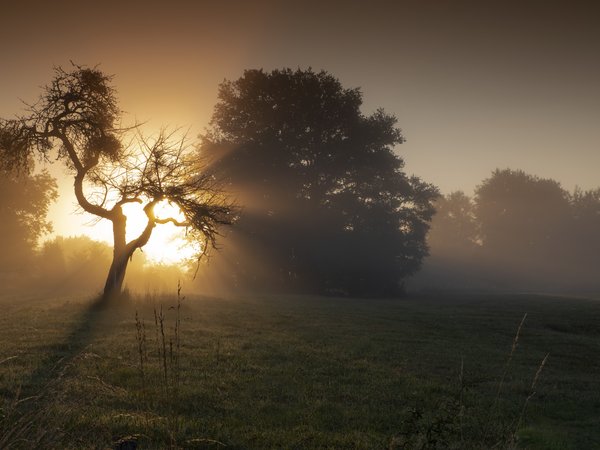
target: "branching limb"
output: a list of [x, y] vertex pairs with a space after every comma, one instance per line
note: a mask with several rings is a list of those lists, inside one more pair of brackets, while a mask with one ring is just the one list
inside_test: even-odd
[[162, 219], [156, 218], [155, 221], [156, 224], [164, 224], [171, 223], [178, 227], [188, 227], [192, 224], [188, 221], [178, 221], [177, 219], [170, 217], [171, 218], [166, 218]]

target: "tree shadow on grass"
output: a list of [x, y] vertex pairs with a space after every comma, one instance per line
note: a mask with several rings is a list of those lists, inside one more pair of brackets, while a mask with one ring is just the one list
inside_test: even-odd
[[102, 295], [92, 299], [80, 314], [75, 326], [61, 341], [49, 346], [47, 352], [35, 370], [22, 380], [22, 396], [41, 398], [59, 383], [68, 369], [80, 355], [84, 354], [86, 349], [91, 345], [98, 336], [107, 334], [118, 322], [119, 315], [124, 313], [125, 306], [129, 304], [127, 297], [106, 299]]
[[107, 300], [101, 297], [95, 297], [75, 316], [76, 326], [57, 343], [46, 347], [46, 353], [35, 369], [21, 380], [21, 387], [16, 391], [14, 400], [0, 405], [1, 410], [0, 421], [0, 448], [28, 449], [33, 448], [63, 448], [63, 442], [69, 442], [68, 448], [77, 448], [76, 441], [78, 436], [70, 436], [68, 430], [69, 426], [64, 415], [67, 411], [65, 407], [68, 394], [65, 383], [71, 368], [75, 366], [79, 357], [86, 354], [87, 350], [99, 335], [108, 335], [118, 323], [118, 319], [126, 312], [127, 298]]

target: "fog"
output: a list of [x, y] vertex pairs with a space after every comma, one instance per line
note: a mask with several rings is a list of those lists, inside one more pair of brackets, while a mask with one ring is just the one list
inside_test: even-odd
[[[587, 292], [600, 290], [600, 189], [567, 191], [555, 180], [545, 179], [517, 170], [504, 169], [495, 171], [479, 185], [472, 197], [460, 191], [438, 196], [434, 204], [435, 211], [427, 237], [429, 256], [423, 259], [421, 269], [407, 279], [407, 292], [458, 290], [553, 292]], [[375, 289], [364, 290], [348, 278], [370, 275], [369, 284], [402, 275], [398, 272], [386, 272], [386, 259], [376, 261], [376, 256], [385, 252], [386, 241], [378, 236], [346, 233], [341, 239], [332, 227], [335, 217], [319, 216], [306, 200], [293, 204], [284, 201], [287, 194], [277, 189], [268, 199], [263, 184], [254, 189], [247, 178], [243, 184], [230, 186], [239, 202], [248, 205], [235, 225], [223, 230], [218, 247], [201, 260], [177, 265], [153, 264], [141, 251], [135, 253], [128, 267], [125, 285], [133, 293], [174, 293], [179, 282], [187, 291], [216, 295], [242, 294], [256, 292], [314, 293], [332, 295], [385, 295], [386, 291]], [[53, 181], [45, 172], [38, 175], [5, 176], [0, 183], [0, 207], [4, 216], [0, 237], [3, 250], [0, 260], [0, 275], [4, 293], [35, 292], [49, 297], [99, 293], [111, 262], [112, 250], [110, 246], [83, 236], [46, 238], [51, 226], [44, 214], [55, 196]], [[373, 268], [379, 277], [369, 272]]]
[[575, 292], [598, 291], [600, 286], [600, 189], [584, 191], [576, 189], [570, 193], [554, 180], [541, 178], [516, 170], [505, 169], [495, 171], [479, 185], [472, 198], [459, 191], [442, 196], [436, 203], [436, 212], [428, 237], [430, 255], [421, 271], [411, 280], [410, 285], [415, 290], [469, 289], [550, 292]]
[[[496, 169], [469, 195], [457, 191], [441, 195], [436, 182], [411, 175], [396, 148], [406, 140], [395, 116], [379, 109], [369, 115], [362, 112], [363, 94], [359, 88], [345, 88], [333, 74], [306, 69], [246, 70], [239, 79], [221, 83], [211, 123], [193, 146], [172, 143], [164, 133], [140, 160], [132, 147], [125, 151], [120, 133], [97, 142], [111, 128], [95, 130], [96, 120], [90, 119], [84, 140], [70, 117], [80, 117], [74, 107], [104, 109], [88, 103], [85, 95], [72, 107], [73, 92], [109, 92], [107, 123], [112, 124], [118, 116], [110, 78], [98, 70], [76, 66], [71, 72], [56, 68], [55, 92], [41, 97], [50, 107], [35, 110], [32, 117], [0, 121], [0, 243], [4, 250], [0, 258], [0, 280], [6, 292], [35, 291], [52, 296], [99, 292], [103, 285], [106, 299], [124, 287], [134, 293], [174, 292], [181, 283], [188, 291], [222, 295], [261, 292], [367, 297], [397, 297], [412, 291], [468, 290], [557, 292], [590, 291], [599, 289], [600, 235], [600, 189], [567, 191], [558, 181], [515, 169]], [[47, 212], [57, 196], [57, 183], [42, 166], [35, 168], [34, 157], [49, 159], [46, 152], [55, 144], [45, 131], [59, 120], [64, 120], [61, 145], [79, 149], [56, 155], [68, 167], [78, 167], [74, 186], [77, 203], [91, 217], [112, 222], [115, 247], [82, 236], [49, 238], [53, 227]], [[143, 252], [155, 228], [170, 224], [186, 229], [186, 236], [203, 250], [203, 259], [168, 265], [155, 265]], [[123, 214], [123, 204], [144, 203], [138, 238], [126, 238], [135, 220]], [[153, 208], [165, 200], [176, 204], [181, 217], [157, 217]], [[117, 188], [121, 199], [109, 208], [104, 203], [111, 188]], [[84, 178], [98, 189], [91, 203], [85, 197]], [[124, 172], [122, 179], [112, 174]]]
[[[93, 240], [86, 236], [64, 237], [60, 236], [43, 243], [29, 257], [26, 264], [17, 266], [5, 264], [0, 270], [4, 283], [4, 293], [15, 295], [20, 292], [30, 295], [39, 295], [49, 297], [58, 297], [78, 295], [93, 295], [101, 293], [112, 258], [112, 248], [106, 243]], [[178, 283], [187, 280], [187, 268], [174, 265], [163, 265], [149, 262], [143, 253], [137, 252], [130, 262], [127, 275], [126, 288], [129, 292], [139, 294], [159, 294], [176, 292]]]

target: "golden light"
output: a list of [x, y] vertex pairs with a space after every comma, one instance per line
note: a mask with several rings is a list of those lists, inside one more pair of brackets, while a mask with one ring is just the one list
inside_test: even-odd
[[[172, 264], [181, 265], [186, 261], [198, 254], [200, 249], [199, 244], [195, 244], [185, 239], [185, 228], [175, 226], [171, 223], [156, 225], [148, 244], [141, 249], [150, 264]], [[67, 236], [74, 236], [83, 234], [97, 241], [105, 242], [109, 245], [113, 246], [113, 235], [112, 226], [109, 221], [90, 219], [90, 215], [74, 212], [74, 205], [66, 199], [54, 206], [56, 219], [55, 218], [55, 228], [61, 231], [48, 237], [52, 238], [59, 234]], [[137, 237], [145, 227], [148, 219], [143, 211], [143, 205], [135, 203], [123, 204], [123, 211], [127, 218], [127, 232], [126, 237], [128, 241]], [[165, 200], [155, 206], [155, 216], [161, 219], [171, 217], [183, 222], [184, 217], [178, 207]]]
[[[199, 248], [185, 238], [186, 230], [182, 227], [178, 227], [171, 223], [156, 225], [149, 241], [142, 249], [147, 258], [153, 263], [168, 264], [180, 264], [196, 255]], [[142, 204], [130, 203], [123, 206], [123, 212], [127, 217], [127, 241], [134, 239], [142, 232], [147, 223], [147, 217], [144, 212]], [[179, 221], [184, 221], [185, 217], [177, 205], [164, 200], [156, 205], [154, 209], [156, 217], [160, 219], [173, 218]]]
[[[60, 196], [58, 201], [52, 205], [50, 214], [54, 227], [54, 233], [47, 238], [52, 239], [58, 235], [69, 236], [85, 235], [95, 240], [107, 243], [112, 247], [113, 243], [113, 233], [111, 221], [99, 219], [82, 212], [73, 198], [73, 184], [71, 176], [65, 176], [64, 169], [57, 165], [49, 166], [52, 175], [58, 180]], [[178, 227], [171, 223], [156, 225], [148, 243], [141, 249], [149, 264], [171, 264], [182, 265], [201, 251], [200, 244], [195, 244], [186, 239], [186, 228]], [[143, 198], [145, 204], [133, 203], [127, 203], [122, 206], [123, 213], [127, 216], [126, 237], [128, 242], [138, 237], [147, 224], [147, 217], [143, 211], [143, 207], [149, 199]], [[94, 204], [102, 204], [108, 209], [112, 208], [119, 198], [119, 193], [113, 189], [107, 193], [92, 184], [86, 184], [85, 193]], [[156, 217], [160, 219], [172, 218], [180, 222], [185, 222], [185, 217], [177, 205], [165, 200], [155, 205], [154, 212]], [[129, 167], [142, 166], [145, 157], [143, 151], [130, 153]], [[116, 185], [127, 176], [126, 170], [122, 167], [116, 166], [111, 173]]]

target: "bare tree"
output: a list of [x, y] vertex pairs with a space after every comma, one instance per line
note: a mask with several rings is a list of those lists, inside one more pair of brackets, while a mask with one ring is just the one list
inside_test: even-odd
[[[137, 127], [123, 129], [119, 124], [121, 113], [117, 106], [116, 92], [111, 84], [112, 78], [95, 68], [75, 66], [70, 72], [56, 67], [54, 79], [44, 90], [38, 102], [28, 106], [28, 115], [0, 121], [0, 164], [8, 167], [27, 168], [34, 154], [48, 161], [56, 149], [57, 158], [74, 174], [74, 191], [78, 203], [84, 211], [112, 222], [114, 242], [113, 258], [104, 287], [104, 296], [109, 297], [121, 291], [128, 262], [136, 250], [146, 245], [157, 225], [168, 223], [187, 228], [189, 238], [201, 241], [203, 253], [216, 242], [219, 225], [231, 224], [235, 215], [235, 207], [223, 193], [217, 180], [210, 170], [210, 165], [185, 138], [177, 138], [175, 132], [162, 131], [153, 140], [143, 137]], [[127, 203], [141, 203], [148, 220], [144, 229], [135, 239], [126, 240], [127, 219], [122, 208]], [[164, 200], [179, 206], [182, 217], [156, 217], [155, 206]]]

